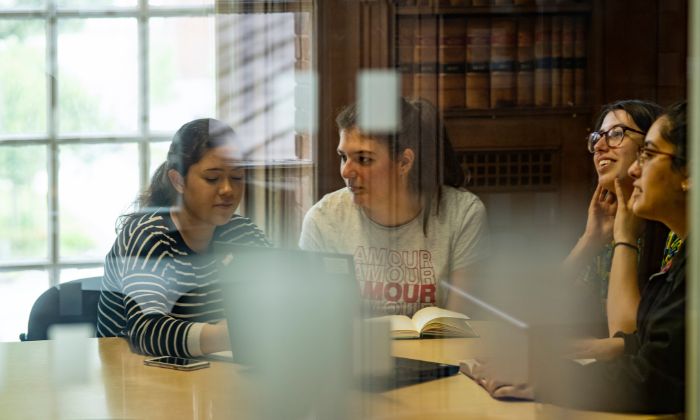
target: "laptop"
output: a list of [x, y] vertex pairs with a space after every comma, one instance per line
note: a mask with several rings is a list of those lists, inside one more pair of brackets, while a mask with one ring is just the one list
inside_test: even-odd
[[301, 362], [314, 349], [305, 349], [319, 343], [321, 337], [334, 337], [338, 340], [347, 341], [351, 339], [353, 324], [359, 305], [359, 288], [355, 276], [352, 256], [347, 255], [275, 248], [267, 248], [215, 243], [214, 251], [220, 254], [220, 275], [224, 304], [234, 362], [246, 365], [256, 365], [276, 357], [278, 349], [283, 349], [287, 354], [297, 352]]
[[458, 372], [459, 366], [392, 357], [388, 323], [382, 331], [367, 331], [378, 326], [361, 322], [360, 289], [355, 277], [354, 262], [352, 255], [272, 248], [265, 248], [216, 243], [214, 250], [220, 254], [220, 275], [233, 361], [255, 371], [266, 371], [272, 376], [287, 375], [299, 378], [315, 377], [320, 381], [328, 381], [328, 374], [346, 376], [345, 386], [359, 387], [369, 391], [382, 391], [453, 375]]

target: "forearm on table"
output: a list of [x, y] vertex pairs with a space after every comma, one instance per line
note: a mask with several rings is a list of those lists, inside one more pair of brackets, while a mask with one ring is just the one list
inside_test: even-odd
[[153, 355], [168, 355], [180, 357], [195, 357], [206, 354], [230, 349], [227, 327], [225, 321], [214, 324], [184, 321], [163, 314], [159, 315], [142, 316], [139, 320], [129, 324], [129, 338], [134, 349], [144, 354]]
[[201, 330], [199, 338], [199, 343], [200, 349], [203, 354], [207, 354], [231, 349], [230, 348], [230, 344], [227, 326], [226, 322], [221, 321], [214, 324], [209, 324], [207, 323], [201, 324]]
[[191, 356], [187, 348], [187, 336], [192, 323], [170, 317], [166, 314], [161, 314], [155, 313], [145, 314], [141, 312], [137, 312], [128, 318], [127, 325], [129, 339], [133, 348], [141, 353], [151, 355], [167, 355], [181, 357], [187, 357]]

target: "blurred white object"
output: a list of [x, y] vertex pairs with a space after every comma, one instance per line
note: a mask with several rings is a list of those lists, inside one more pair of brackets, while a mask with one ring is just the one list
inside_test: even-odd
[[315, 71], [299, 71], [295, 73], [295, 88], [294, 97], [295, 119], [295, 131], [298, 132], [314, 134], [317, 130], [318, 100], [317, 92], [318, 80]]
[[79, 385], [87, 383], [90, 369], [90, 363], [92, 362], [90, 341], [88, 339], [94, 336], [94, 327], [90, 324], [58, 324], [50, 327], [48, 331], [49, 340], [53, 340], [51, 352], [52, 379], [54, 384], [58, 386], [69, 385]]
[[399, 98], [399, 75], [393, 70], [364, 70], [359, 73], [358, 78], [358, 93], [357, 91], [359, 116], [358, 120], [360, 131], [371, 133], [389, 133], [396, 132], [400, 125]]
[[387, 375], [391, 373], [393, 366], [391, 354], [391, 325], [389, 317], [381, 317], [357, 321], [355, 325], [353, 360], [353, 373], [355, 377]]

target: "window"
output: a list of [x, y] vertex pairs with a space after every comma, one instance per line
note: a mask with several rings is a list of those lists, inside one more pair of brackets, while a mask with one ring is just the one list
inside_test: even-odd
[[[0, 329], [0, 340], [15, 340], [24, 329], [32, 302], [50, 285], [102, 273], [102, 262], [114, 239], [116, 218], [126, 211], [167, 153], [170, 137], [185, 121], [213, 116], [229, 123], [238, 131], [250, 158], [261, 168], [250, 172], [251, 183], [240, 211], [252, 217], [278, 244], [295, 242], [299, 228], [304, 211], [311, 205], [313, 183], [310, 147], [313, 126], [311, 102], [310, 2], [223, 2], [214, 5], [214, 0], [0, 0], [0, 203], [0, 293], [7, 301], [0, 309], [0, 317], [7, 320]], [[275, 182], [286, 187], [274, 189]]]

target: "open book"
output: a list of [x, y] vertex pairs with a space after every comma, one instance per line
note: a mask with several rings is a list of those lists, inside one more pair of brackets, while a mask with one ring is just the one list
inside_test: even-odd
[[375, 319], [389, 320], [390, 324], [392, 338], [399, 339], [405, 339], [429, 337], [478, 337], [467, 321], [470, 318], [460, 313], [443, 309], [436, 307], [426, 307], [418, 311], [410, 318], [404, 315], [391, 315], [380, 317]]

